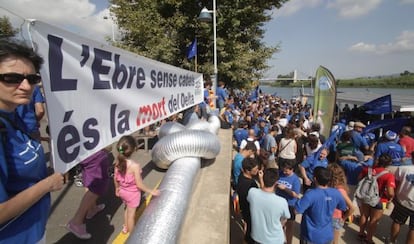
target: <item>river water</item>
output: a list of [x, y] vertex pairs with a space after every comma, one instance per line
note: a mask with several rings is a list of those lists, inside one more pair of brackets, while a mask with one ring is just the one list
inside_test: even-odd
[[[353, 91], [366, 91], [372, 93], [380, 95], [378, 96], [391, 94], [391, 97], [396, 96], [403, 95], [407, 96], [408, 95], [414, 95], [414, 89], [403, 89], [383, 88], [338, 88], [338, 92], [343, 92], [350, 93]], [[280, 97], [285, 99], [289, 99], [295, 96], [299, 96], [301, 88], [279, 87], [263, 86], [259, 86], [263, 93], [270, 94], [275, 94]], [[312, 94], [311, 88], [304, 88], [304, 94]]]

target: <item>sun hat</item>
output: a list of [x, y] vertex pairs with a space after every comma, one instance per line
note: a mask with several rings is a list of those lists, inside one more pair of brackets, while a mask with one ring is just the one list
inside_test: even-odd
[[394, 132], [390, 130], [389, 130], [385, 133], [385, 137], [389, 140], [392, 141], [390, 140], [395, 140], [397, 138], [397, 134]]
[[354, 128], [357, 127], [361, 128], [365, 128], [366, 126], [361, 122], [355, 122], [354, 124]]

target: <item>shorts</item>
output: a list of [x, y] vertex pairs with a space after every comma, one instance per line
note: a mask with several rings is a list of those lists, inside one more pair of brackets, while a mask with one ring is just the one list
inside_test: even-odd
[[294, 206], [288, 206], [288, 207], [290, 214], [290, 218], [288, 220], [296, 221], [295, 220], [296, 214]]
[[392, 203], [394, 203], [394, 207], [392, 212], [390, 216], [393, 221], [401, 225], [405, 223], [407, 221], [408, 217], [410, 217], [409, 226], [412, 231], [414, 228], [414, 211], [411, 210], [407, 208], [402, 205], [396, 200]]
[[332, 221], [333, 226], [334, 230], [340, 231], [339, 230], [343, 229], [344, 222], [343, 222], [342, 218], [333, 218]]
[[109, 186], [109, 177], [108, 172], [109, 166], [112, 162], [113, 157], [111, 157], [112, 154], [105, 150], [100, 150], [83, 161], [79, 164], [82, 166], [82, 181], [84, 186], [88, 188], [91, 192], [101, 196], [105, 194]]

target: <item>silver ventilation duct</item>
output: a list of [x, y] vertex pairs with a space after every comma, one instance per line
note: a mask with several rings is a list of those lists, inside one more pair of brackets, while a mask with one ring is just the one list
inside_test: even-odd
[[168, 170], [159, 188], [161, 192], [160, 196], [154, 197], [140, 218], [134, 230], [126, 243], [134, 243], [157, 244], [176, 243], [179, 233], [180, 228], [188, 206], [188, 202], [191, 196], [193, 183], [199, 172], [201, 163], [201, 158], [211, 159], [216, 157], [220, 150], [220, 142], [216, 135], [220, 126], [220, 122], [217, 116], [210, 116], [208, 123], [204, 121], [192, 121], [185, 127], [177, 123], [166, 123], [160, 129], [160, 139], [154, 146], [152, 150], [152, 158], [158, 167]]

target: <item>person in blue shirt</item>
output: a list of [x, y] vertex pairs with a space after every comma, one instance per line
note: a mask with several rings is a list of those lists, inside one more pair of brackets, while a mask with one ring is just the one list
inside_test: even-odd
[[40, 125], [40, 121], [43, 117], [45, 113], [44, 104], [45, 100], [38, 85], [36, 85], [34, 89], [31, 101], [28, 104], [20, 105], [15, 109], [17, 113], [24, 123], [24, 127], [29, 134], [34, 138], [40, 142], [40, 130], [39, 132]]
[[278, 183], [276, 190], [276, 194], [286, 199], [289, 207], [290, 217], [287, 221], [285, 225], [286, 243], [291, 244], [293, 237], [293, 228], [295, 220], [295, 214], [294, 206], [296, 202], [300, 197], [301, 184], [299, 177], [295, 174], [294, 169], [294, 164], [290, 163], [286, 163], [280, 171], [280, 177], [277, 183]]
[[200, 112], [200, 117], [205, 119], [206, 121], [208, 118], [208, 114], [210, 111], [210, 94], [209, 90], [211, 86], [211, 81], [205, 81], [204, 84], [204, 95], [203, 93], [204, 98], [202, 102], [199, 104]]
[[362, 157], [363, 153], [364, 152], [370, 149], [367, 141], [365, 137], [363, 137], [361, 133], [366, 126], [361, 122], [355, 122], [354, 125], [354, 129], [353, 127], [351, 141], [356, 149], [355, 153], [359, 153], [359, 156], [357, 157]]
[[330, 243], [334, 238], [334, 232], [332, 220], [333, 213], [335, 209], [346, 211], [348, 210], [346, 203], [342, 195], [337, 189], [328, 187], [328, 184], [331, 178], [331, 173], [326, 167], [316, 167], [314, 170], [314, 178], [315, 188], [308, 190], [295, 204], [295, 210], [302, 215], [302, 220], [300, 226], [300, 237], [301, 243], [326, 244]]
[[24, 129], [24, 122], [16, 115], [15, 110], [19, 105], [26, 104], [30, 102], [34, 88], [41, 80], [39, 72], [43, 59], [30, 48], [14, 41], [4, 39], [0, 41], [0, 124], [1, 128], [0, 139], [0, 243], [45, 243], [45, 229], [50, 207], [50, 192], [60, 190], [63, 186], [63, 174], [55, 173], [50, 176], [47, 175], [46, 162], [42, 146], [39, 142], [31, 138]]
[[[303, 192], [314, 186], [313, 182], [314, 178], [314, 172], [315, 168], [320, 166], [326, 168], [328, 164], [327, 156], [329, 152], [327, 148], [323, 148], [318, 152], [316, 152], [307, 157], [302, 163], [298, 165], [299, 169], [300, 172], [303, 179]], [[318, 155], [317, 154], [319, 153], [319, 157], [317, 157]]]
[[233, 137], [237, 144], [237, 150], [240, 150], [240, 146], [242, 141], [247, 139], [248, 137], [248, 126], [246, 122], [247, 121], [240, 121], [239, 125], [238, 123], [238, 127], [233, 133]]
[[387, 154], [391, 156], [392, 160], [392, 165], [395, 166], [400, 166], [405, 155], [405, 152], [402, 146], [395, 141], [398, 137], [397, 133], [394, 132], [390, 130], [388, 130], [385, 134], [385, 140], [382, 142], [378, 143], [375, 152], [375, 159], [377, 159], [383, 154]]
[[247, 142], [246, 147], [240, 150], [240, 152], [236, 154], [233, 160], [233, 167], [232, 171], [233, 181], [233, 186], [236, 187], [238, 182], [239, 177], [242, 172], [242, 163], [245, 158], [249, 158], [253, 156], [257, 150], [255, 144], [252, 142]]
[[225, 83], [223, 81], [219, 81], [219, 85], [216, 90], [217, 102], [217, 106], [220, 112], [223, 109], [228, 98], [228, 94], [224, 87], [225, 87]]

